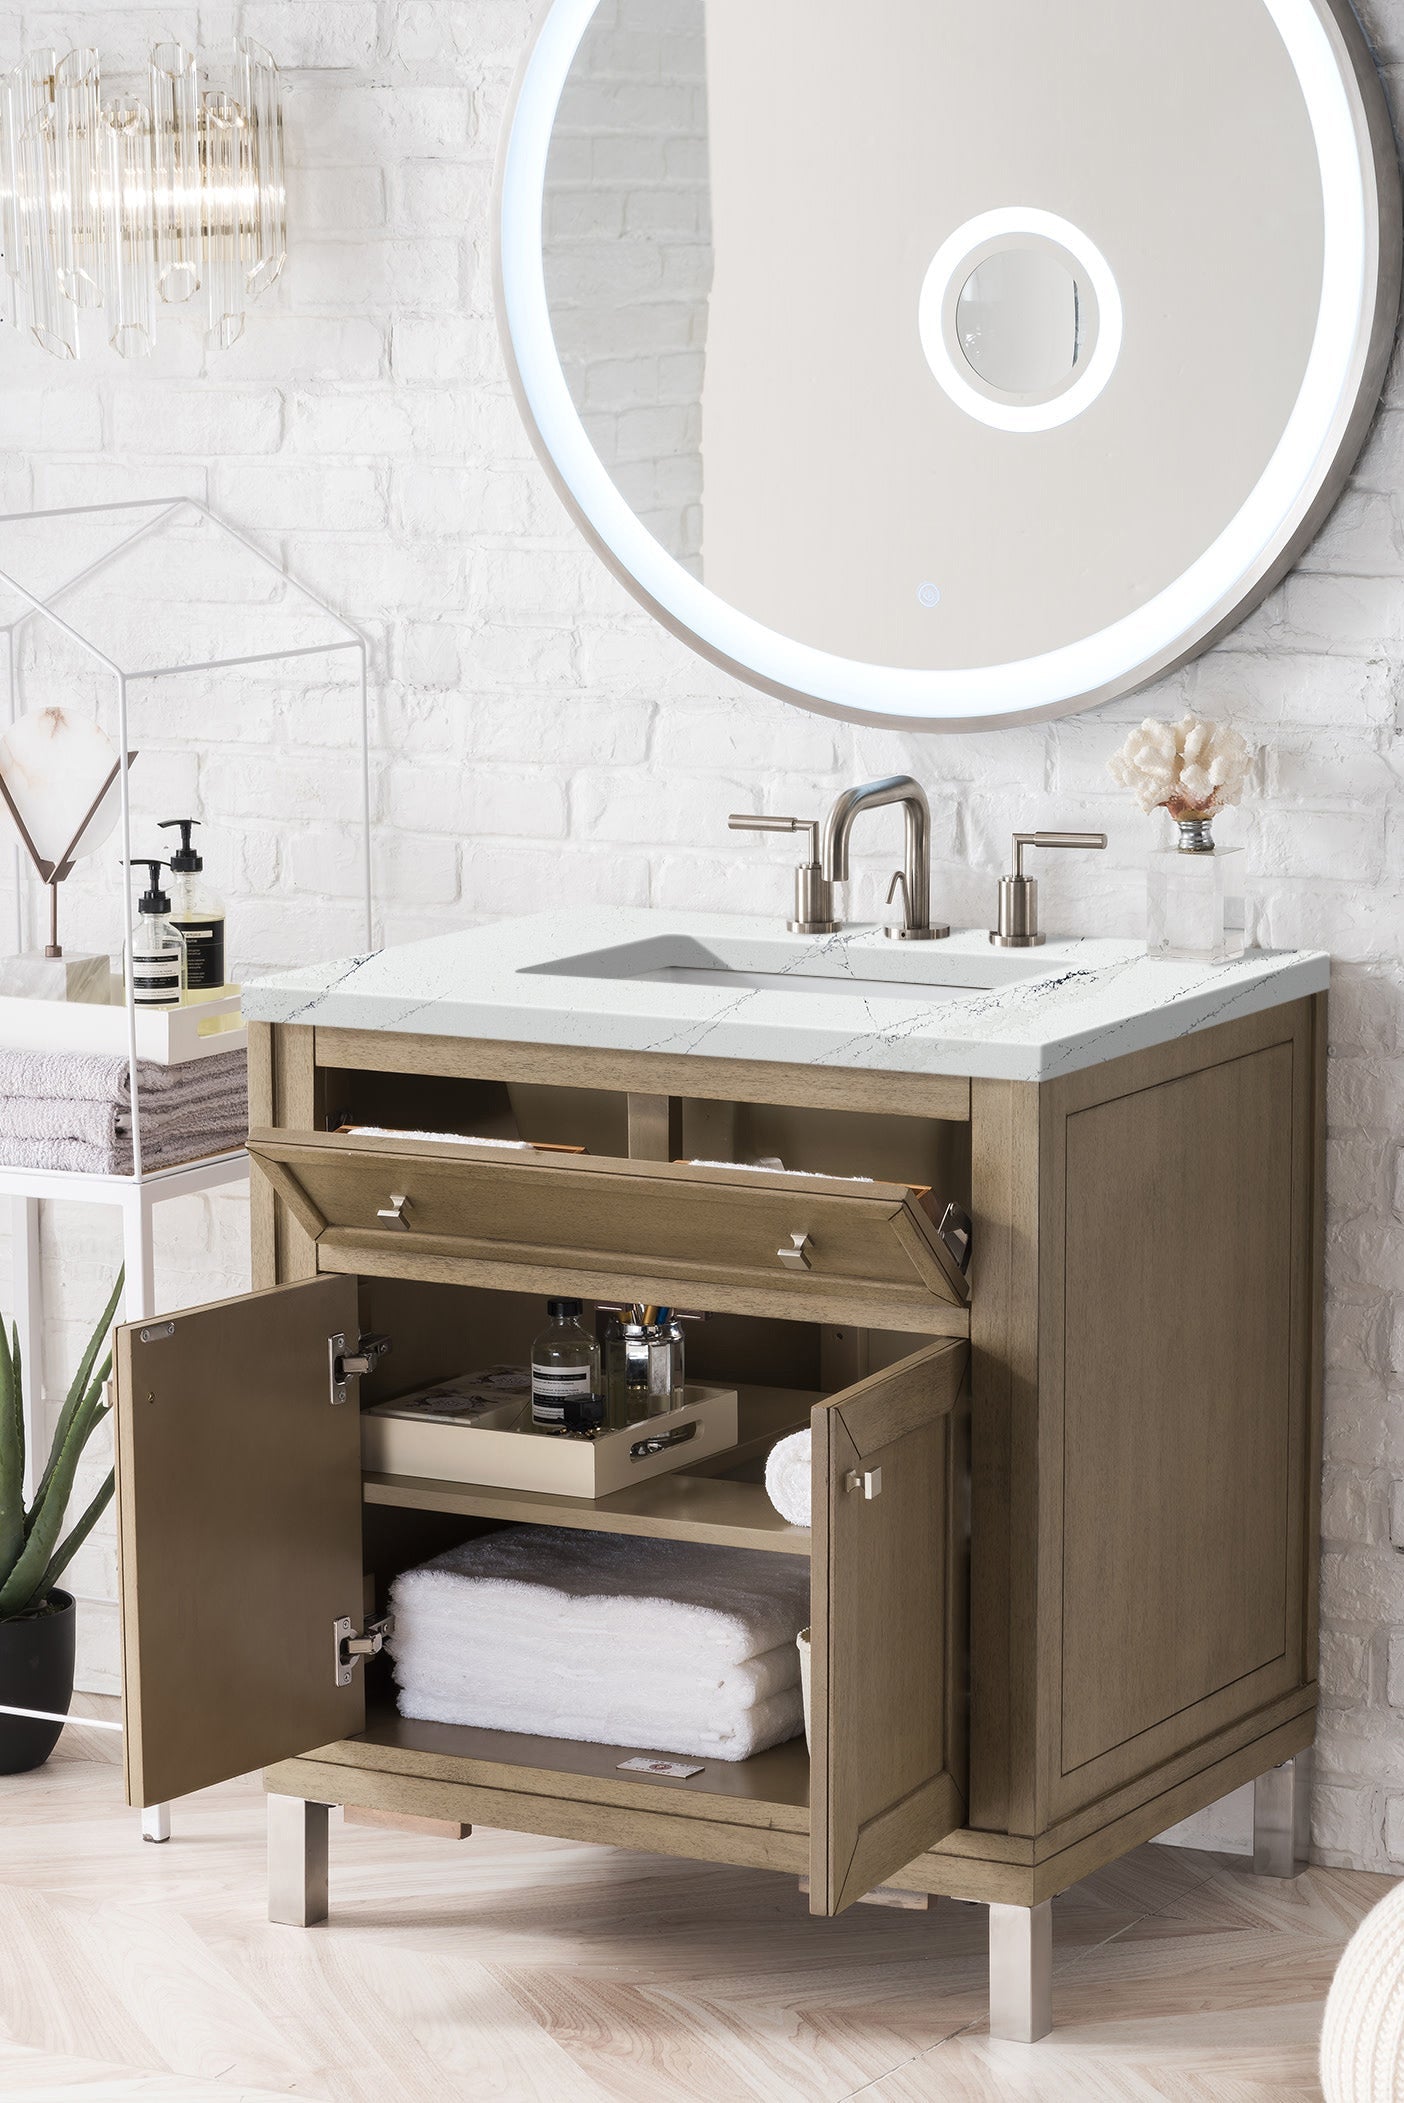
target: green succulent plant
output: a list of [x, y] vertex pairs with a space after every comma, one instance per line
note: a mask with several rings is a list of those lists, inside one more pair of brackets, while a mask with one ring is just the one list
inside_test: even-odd
[[56, 1425], [47, 1465], [28, 1510], [24, 1502], [25, 1444], [23, 1402], [23, 1372], [17, 1326], [8, 1340], [0, 1321], [0, 1620], [11, 1619], [39, 1608], [113, 1496], [114, 1476], [110, 1470], [102, 1487], [60, 1545], [60, 1537], [80, 1458], [91, 1434], [106, 1411], [103, 1392], [111, 1370], [110, 1347], [99, 1366], [97, 1356], [107, 1338], [124, 1283], [123, 1271], [91, 1336]]

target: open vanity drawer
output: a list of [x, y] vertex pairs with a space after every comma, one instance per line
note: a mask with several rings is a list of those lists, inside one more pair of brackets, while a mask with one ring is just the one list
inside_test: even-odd
[[[449, 1795], [466, 1821], [610, 1840], [628, 1811], [631, 1845], [810, 1873], [814, 1911], [837, 1912], [963, 1824], [965, 1803], [964, 1341], [941, 1339], [814, 1405], [814, 1528], [775, 1531], [774, 1550], [811, 1558], [813, 1758], [799, 1741], [690, 1784], [620, 1773], [621, 1750], [380, 1717], [368, 1723], [364, 1670], [349, 1666], [342, 1639], [363, 1629], [363, 1479], [356, 1381], [333, 1377], [360, 1321], [356, 1278], [322, 1277], [118, 1330], [116, 1382], [127, 1782], [131, 1802], [155, 1803], [276, 1762], [279, 1792], [371, 1805]], [[672, 1476], [651, 1486], [648, 1513], [621, 1506], [616, 1529], [725, 1542], [726, 1502], [714, 1500], [700, 1519], [681, 1494], [670, 1518], [663, 1502]], [[611, 1525], [609, 1506], [556, 1501], [555, 1524]], [[406, 1521], [436, 1508], [402, 1484], [395, 1498]]]
[[705, 1289], [716, 1308], [942, 1331], [965, 1326], [950, 1315], [968, 1302], [966, 1279], [918, 1193], [905, 1185], [654, 1161], [509, 1152], [483, 1145], [351, 1134], [261, 1130], [250, 1133], [249, 1153], [316, 1244], [319, 1270], [403, 1275], [413, 1271], [459, 1280], [629, 1298], [671, 1283], [686, 1297]]

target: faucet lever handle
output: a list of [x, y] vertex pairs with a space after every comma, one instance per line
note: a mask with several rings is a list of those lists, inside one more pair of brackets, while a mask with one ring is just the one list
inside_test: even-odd
[[819, 860], [819, 820], [755, 813], [732, 813], [728, 819], [729, 830], [738, 831], [808, 833], [808, 860], [798, 865], [794, 871], [795, 895], [793, 916], [787, 924], [789, 932], [808, 935], [827, 934], [838, 931], [832, 908], [832, 886], [822, 872]]
[[809, 832], [809, 858], [812, 863], [818, 862], [818, 845], [819, 821], [789, 816], [777, 816], [766, 814], [732, 813], [728, 819], [729, 830], [741, 831], [793, 833], [805, 831]]
[[1024, 874], [1023, 857], [1025, 848], [1105, 849], [1108, 843], [1106, 833], [1078, 832], [1018, 832], [1013, 835], [1013, 870], [999, 880], [998, 927], [990, 931], [989, 940], [993, 945], [1014, 948], [1041, 946], [1046, 939], [1038, 928], [1037, 881]]
[[1018, 832], [1013, 835], [1013, 875], [1023, 878], [1023, 852], [1026, 847], [1075, 849], [1106, 849], [1108, 842], [1106, 833], [1080, 832]]

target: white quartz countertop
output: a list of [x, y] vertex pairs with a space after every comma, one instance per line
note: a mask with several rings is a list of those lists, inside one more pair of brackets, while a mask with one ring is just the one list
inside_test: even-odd
[[993, 948], [983, 930], [958, 933], [941, 943], [895, 943], [870, 926], [812, 939], [789, 936], [773, 922], [716, 915], [587, 909], [514, 919], [273, 976], [244, 987], [243, 1010], [249, 1020], [882, 1071], [1041, 1081], [1327, 989], [1330, 960], [1320, 952], [1254, 952], [1226, 966], [1150, 959], [1138, 942], [1101, 938], [1051, 940], [1041, 949], [1009, 952]]

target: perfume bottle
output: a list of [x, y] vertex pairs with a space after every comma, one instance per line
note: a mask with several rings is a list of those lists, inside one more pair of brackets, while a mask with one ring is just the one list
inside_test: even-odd
[[1245, 854], [1242, 849], [1224, 850], [1213, 841], [1211, 814], [1177, 820], [1178, 843], [1171, 849], [1152, 852], [1147, 869], [1147, 951], [1154, 957], [1221, 963], [1243, 956], [1245, 948], [1246, 916]]

